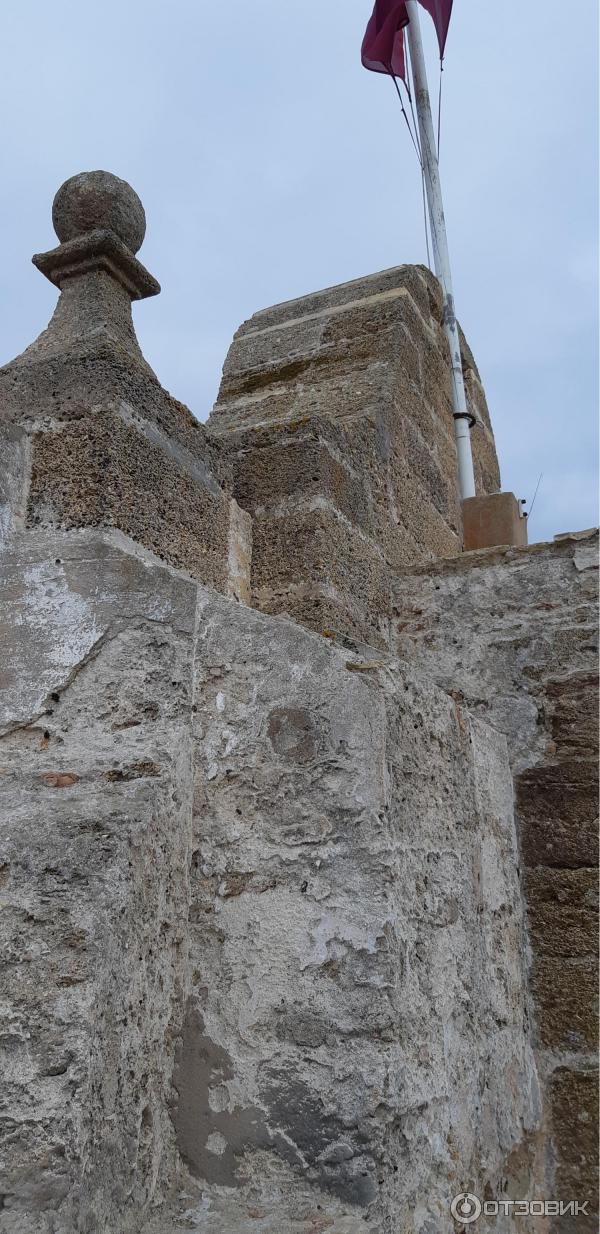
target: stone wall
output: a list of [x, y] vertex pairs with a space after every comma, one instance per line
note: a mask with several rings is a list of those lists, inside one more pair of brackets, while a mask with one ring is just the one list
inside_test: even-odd
[[[517, 553], [459, 554], [461, 542], [449, 389], [435, 280], [407, 266], [257, 314], [235, 337], [216, 409], [206, 430], [162, 389], [138, 350], [130, 303], [159, 289], [135, 255], [145, 232], [143, 207], [128, 185], [102, 172], [67, 181], [54, 202], [59, 247], [33, 260], [61, 291], [55, 317], [32, 347], [0, 371], [0, 580], [5, 655], [0, 670], [0, 864], [3, 977], [0, 1234], [317, 1234], [454, 1234], [449, 1202], [461, 1190], [518, 1199], [588, 1186], [591, 1166], [591, 864], [593, 629], [592, 541], [586, 537]], [[493, 439], [475, 364], [464, 348], [480, 492], [499, 486]], [[527, 950], [513, 805], [514, 776], [529, 909], [533, 1000], [527, 989]], [[518, 1230], [519, 1222], [493, 1220], [494, 1234]]]
[[522, 925], [507, 752], [487, 726], [400, 663], [364, 659], [283, 620], [256, 613], [159, 565], [119, 533], [27, 531], [13, 538], [3, 560], [2, 594], [11, 640], [3, 672], [1, 753], [4, 997], [3, 1129], [6, 1147], [0, 1178], [2, 1234], [142, 1234], [159, 1204], [167, 1205], [156, 1229], [179, 1229], [177, 1214], [196, 1212], [185, 1227], [228, 1234], [263, 1214], [263, 1230], [291, 1230], [299, 1212], [305, 1229], [396, 1234], [400, 1214], [404, 1234], [450, 1234], [449, 1202], [467, 1179], [481, 1191], [520, 1181], [539, 1115], [524, 996]]
[[[397, 653], [412, 662], [506, 736], [515, 780], [517, 818], [532, 951], [531, 985], [535, 1016], [538, 1063], [545, 1093], [547, 1150], [545, 1163], [548, 1188], [558, 1197], [590, 1199], [590, 1218], [577, 1218], [572, 1229], [595, 1234], [597, 1227], [597, 835], [598, 769], [597, 585], [598, 533], [584, 533], [519, 550], [492, 550], [402, 576], [397, 581], [393, 644]], [[571, 1230], [566, 1219], [556, 1223], [559, 1231]]]
[[[391, 608], [391, 577], [399, 569], [416, 562], [460, 553], [462, 533], [447, 346], [441, 323], [440, 285], [424, 267], [403, 266], [259, 312], [238, 330], [226, 360], [218, 400], [208, 423], [210, 438], [222, 450], [222, 474], [235, 498], [253, 517], [252, 603], [263, 611], [288, 614], [318, 632], [328, 630], [373, 643], [386, 642]], [[498, 490], [500, 479], [488, 409], [474, 359], [463, 338], [464, 369], [469, 406], [478, 423], [472, 434], [478, 492]]]

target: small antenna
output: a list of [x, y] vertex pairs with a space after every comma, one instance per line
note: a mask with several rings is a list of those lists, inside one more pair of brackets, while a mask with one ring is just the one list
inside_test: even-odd
[[541, 482], [543, 478], [543, 473], [540, 474], [531, 504], [529, 512], [529, 518], [531, 516], [537, 495]]

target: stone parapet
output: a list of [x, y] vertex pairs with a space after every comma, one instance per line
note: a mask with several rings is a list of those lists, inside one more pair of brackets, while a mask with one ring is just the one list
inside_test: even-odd
[[394, 659], [356, 655], [287, 621], [252, 611], [163, 565], [118, 531], [45, 529], [16, 534], [0, 560], [0, 592], [11, 638], [1, 680], [0, 871], [2, 890], [3, 1011], [0, 1193], [0, 1234], [168, 1233], [183, 1228], [205, 1234], [244, 1234], [255, 1220], [273, 1234], [331, 1229], [346, 1234], [393, 1232], [401, 1216], [405, 1234], [454, 1234], [449, 1202], [468, 1178], [481, 1195], [510, 1185], [516, 1198], [538, 1119], [537, 1082], [526, 1024], [523, 947], [511, 785], [505, 743], [459, 704]]

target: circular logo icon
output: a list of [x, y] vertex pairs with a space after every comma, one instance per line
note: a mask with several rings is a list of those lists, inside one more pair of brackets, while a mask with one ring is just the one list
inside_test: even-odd
[[465, 1225], [474, 1222], [480, 1217], [482, 1210], [482, 1205], [478, 1198], [471, 1193], [459, 1193], [453, 1200], [451, 1206], [451, 1215], [458, 1221]]

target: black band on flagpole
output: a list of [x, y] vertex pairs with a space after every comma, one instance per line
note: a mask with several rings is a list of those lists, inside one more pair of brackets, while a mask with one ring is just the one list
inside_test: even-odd
[[458, 420], [464, 418], [469, 421], [469, 427], [472, 428], [477, 425], [477, 418], [471, 413], [467, 411], [461, 412], [453, 413], [453, 419]]

